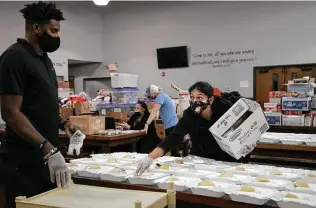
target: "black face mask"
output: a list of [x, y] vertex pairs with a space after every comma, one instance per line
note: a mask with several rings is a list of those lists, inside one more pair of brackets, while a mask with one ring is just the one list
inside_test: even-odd
[[38, 34], [38, 38], [39, 46], [43, 52], [51, 53], [57, 50], [60, 46], [60, 42], [61, 42], [59, 37], [53, 37], [48, 34], [45, 32], [41, 33], [43, 34]]
[[210, 104], [210, 102], [208, 101], [190, 101], [190, 105], [191, 109], [195, 112], [193, 113], [200, 114], [201, 114], [203, 110], [204, 111]]

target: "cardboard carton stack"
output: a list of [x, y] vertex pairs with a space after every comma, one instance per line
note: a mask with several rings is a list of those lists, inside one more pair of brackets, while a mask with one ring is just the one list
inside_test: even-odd
[[272, 125], [300, 126], [316, 126], [316, 119], [313, 119], [316, 115], [312, 110], [312, 99], [314, 95], [315, 82], [315, 78], [305, 77], [301, 79], [296, 79], [288, 81], [287, 88], [287, 92], [281, 91], [275, 91], [269, 92], [269, 103], [265, 103], [264, 106], [265, 115], [269, 124]]

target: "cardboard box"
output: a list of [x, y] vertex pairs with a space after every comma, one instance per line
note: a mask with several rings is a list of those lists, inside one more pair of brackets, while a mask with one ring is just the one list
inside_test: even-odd
[[280, 105], [277, 103], [264, 103], [264, 112], [281, 112], [281, 105]]
[[314, 118], [313, 113], [307, 113], [305, 116], [305, 120], [304, 125], [307, 126], [312, 126], [313, 124], [313, 120]]
[[88, 101], [84, 101], [86, 102], [76, 102], [74, 105], [75, 111], [75, 115], [78, 116], [84, 114], [90, 113], [90, 106]]
[[304, 126], [305, 124], [305, 115], [283, 115], [282, 118], [282, 125], [287, 126]]
[[272, 113], [268, 112], [263, 113], [265, 114], [267, 121], [269, 125], [282, 125], [282, 114], [279, 112]]
[[284, 97], [282, 100], [282, 110], [297, 110], [308, 111], [310, 110], [311, 102], [311, 98], [309, 97], [304, 98], [292, 97]]
[[286, 92], [284, 91], [269, 91], [268, 93], [268, 97], [271, 98], [281, 98], [285, 96], [286, 96]]
[[269, 126], [262, 110], [259, 104], [251, 100], [241, 98], [209, 129], [215, 138], [222, 150], [226, 152], [234, 158], [239, 159], [244, 156], [250, 153], [255, 147], [258, 140], [260, 139], [261, 135], [269, 129]]
[[69, 118], [69, 117], [74, 115], [74, 109], [72, 108], [71, 108], [64, 107], [60, 108], [60, 116], [65, 119], [68, 120]]
[[89, 107], [91, 112], [95, 112], [98, 111], [97, 105], [102, 102], [100, 101], [89, 101]]
[[272, 103], [281, 104], [282, 98], [269, 98], [269, 103]]
[[70, 85], [68, 81], [62, 81], [58, 82], [58, 88], [70, 88]]
[[104, 131], [105, 129], [105, 117], [103, 116], [71, 116], [69, 121], [79, 126], [83, 133], [87, 135], [97, 134], [101, 131]]

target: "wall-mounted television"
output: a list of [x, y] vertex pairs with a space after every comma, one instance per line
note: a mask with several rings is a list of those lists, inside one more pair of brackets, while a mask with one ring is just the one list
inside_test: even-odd
[[158, 67], [159, 69], [176, 68], [181, 68], [188, 67], [188, 59], [187, 46], [179, 46], [181, 47], [177, 47], [161, 48], [157, 49], [157, 53]]

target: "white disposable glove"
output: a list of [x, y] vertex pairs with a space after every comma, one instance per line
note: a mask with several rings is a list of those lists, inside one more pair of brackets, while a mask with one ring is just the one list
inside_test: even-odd
[[152, 165], [153, 161], [153, 159], [148, 156], [147, 157], [139, 161], [138, 164], [135, 174], [137, 176], [139, 176], [143, 174], [145, 170], [146, 170]]
[[73, 155], [74, 149], [76, 153], [76, 155], [80, 155], [80, 149], [81, 149], [83, 145], [83, 141], [86, 137], [85, 133], [84, 135], [80, 130], [77, 130], [72, 136], [70, 139], [70, 143], [68, 149], [68, 153], [66, 154], [71, 155]]
[[68, 186], [70, 177], [69, 169], [68, 168], [64, 158], [60, 152], [58, 152], [53, 155], [49, 157], [47, 163], [49, 168], [50, 174], [50, 178], [52, 183], [55, 183], [56, 181], [57, 186], [60, 187], [66, 188]]

